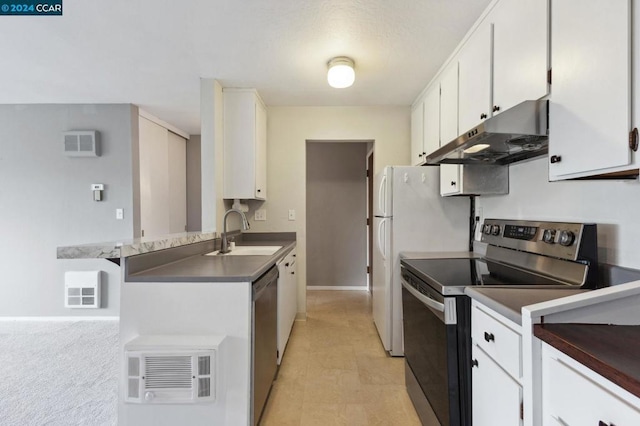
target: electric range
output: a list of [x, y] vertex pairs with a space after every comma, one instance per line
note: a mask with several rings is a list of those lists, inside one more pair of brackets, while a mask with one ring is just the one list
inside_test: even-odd
[[530, 288], [595, 288], [597, 284], [597, 230], [594, 224], [493, 219], [486, 219], [483, 225], [481, 241], [487, 244], [486, 255], [462, 258], [401, 259], [404, 346], [407, 389], [423, 423], [429, 425], [471, 425], [471, 370], [470, 299], [464, 295], [465, 288], [471, 286], [523, 286]]

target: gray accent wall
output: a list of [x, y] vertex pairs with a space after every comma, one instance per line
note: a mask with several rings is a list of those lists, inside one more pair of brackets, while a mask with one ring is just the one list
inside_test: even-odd
[[361, 142], [307, 142], [306, 173], [307, 275], [307, 286], [367, 286], [366, 266], [367, 244], [366, 224], [367, 210], [366, 162], [367, 143]]
[[[0, 105], [0, 277], [0, 316], [119, 316], [120, 267], [106, 260], [57, 260], [55, 247], [132, 238], [134, 231], [134, 165], [138, 109], [130, 104], [107, 105]], [[64, 272], [76, 270], [103, 270], [103, 309], [68, 309], [64, 307]], [[101, 156], [90, 158], [74, 158], [64, 155], [62, 132], [70, 130], [96, 130], [100, 132]], [[91, 183], [105, 184], [104, 199], [100, 203], [92, 200]], [[124, 220], [116, 220], [116, 208], [124, 208]]]

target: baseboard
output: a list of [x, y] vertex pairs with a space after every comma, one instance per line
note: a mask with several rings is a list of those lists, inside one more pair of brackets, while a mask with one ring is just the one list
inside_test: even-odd
[[323, 291], [327, 290], [346, 291], [366, 291], [368, 290], [367, 286], [308, 286], [305, 288], [309, 291]]
[[306, 312], [299, 312], [296, 314], [295, 321], [305, 321], [307, 320], [307, 316]]
[[21, 317], [0, 317], [0, 322], [20, 321], [45, 322], [52, 322], [75, 321], [119, 321], [119, 317], [115, 316], [25, 316]]

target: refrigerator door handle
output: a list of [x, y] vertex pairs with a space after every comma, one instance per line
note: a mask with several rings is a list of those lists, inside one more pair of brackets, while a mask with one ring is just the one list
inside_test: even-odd
[[381, 216], [385, 216], [389, 213], [386, 211], [386, 204], [387, 206], [386, 197], [387, 196], [386, 189], [386, 184], [387, 176], [383, 174], [381, 181], [380, 180], [379, 195], [378, 199], [379, 201], [379, 208], [380, 214]]
[[383, 260], [386, 260], [387, 255], [386, 254], [385, 245], [386, 247], [386, 240], [384, 244], [383, 242], [383, 238], [385, 238], [386, 229], [385, 227], [385, 232], [382, 232], [382, 228], [385, 224], [386, 218], [382, 218], [380, 222], [378, 228], [378, 248], [382, 256]]

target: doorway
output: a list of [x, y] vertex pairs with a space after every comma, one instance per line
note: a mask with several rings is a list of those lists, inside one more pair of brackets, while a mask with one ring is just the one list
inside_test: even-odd
[[372, 141], [307, 141], [306, 152], [306, 207], [307, 261], [307, 289], [312, 290], [368, 290], [368, 245], [367, 158]]

